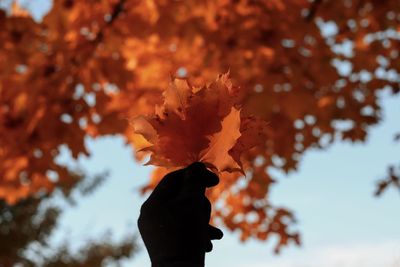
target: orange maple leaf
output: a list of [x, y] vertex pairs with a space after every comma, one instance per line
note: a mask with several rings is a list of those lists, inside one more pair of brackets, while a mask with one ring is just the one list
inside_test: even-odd
[[[137, 144], [141, 151], [147, 151], [151, 153], [151, 159], [145, 164], [151, 164], [169, 168], [185, 166], [195, 161], [201, 161], [214, 170], [219, 172], [226, 171], [230, 172], [237, 171], [243, 171], [240, 156], [245, 149], [249, 149], [256, 144], [247, 137], [251, 132], [243, 123], [237, 96], [238, 87], [233, 86], [227, 74], [219, 76], [215, 82], [200, 88], [194, 88], [186, 79], [176, 79], [172, 81], [169, 87], [164, 93], [164, 101], [163, 106], [157, 107], [154, 116], [141, 116], [132, 120], [135, 134], [141, 135], [150, 145], [144, 148]], [[249, 118], [245, 117], [243, 121], [247, 126]]]
[[232, 106], [231, 112], [223, 119], [221, 123], [222, 129], [214, 134], [209, 138], [210, 142], [208, 147], [200, 153], [200, 161], [204, 162], [210, 165], [215, 169], [222, 171], [228, 171], [239, 170], [241, 169], [239, 164], [230, 154], [229, 156], [229, 151], [234, 147], [238, 139], [241, 135], [240, 130], [240, 111], [233, 107]]

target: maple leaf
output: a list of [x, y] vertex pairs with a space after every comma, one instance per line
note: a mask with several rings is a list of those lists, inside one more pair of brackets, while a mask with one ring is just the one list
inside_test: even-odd
[[232, 107], [231, 112], [225, 117], [221, 123], [222, 127], [221, 131], [214, 134], [209, 138], [210, 142], [208, 147], [200, 153], [200, 161], [210, 165], [215, 169], [222, 171], [232, 171], [241, 169], [239, 163], [228, 153], [235, 145], [237, 141], [241, 135], [240, 130], [240, 111]]
[[[140, 116], [132, 120], [134, 132], [140, 135], [151, 145], [140, 149], [151, 152], [150, 164], [166, 167], [175, 167], [184, 166], [196, 161], [204, 162], [208, 166], [218, 172], [229, 171], [243, 171], [240, 156], [241, 152], [250, 146], [241, 144], [237, 147], [237, 142], [242, 137], [241, 129], [245, 130], [241, 125], [241, 113], [239, 104], [236, 97], [237, 87], [233, 86], [227, 73], [219, 76], [216, 81], [206, 86], [195, 88], [185, 79], [174, 79], [164, 94], [164, 101], [163, 106], [157, 107], [154, 115], [145, 117]], [[241, 143], [254, 142], [242, 138]], [[235, 153], [229, 153], [236, 147]]]

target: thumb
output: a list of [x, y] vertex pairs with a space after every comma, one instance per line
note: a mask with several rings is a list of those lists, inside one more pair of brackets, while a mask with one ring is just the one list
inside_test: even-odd
[[195, 162], [185, 168], [185, 173], [183, 181], [183, 189], [187, 191], [191, 191], [202, 192], [204, 195], [206, 187], [211, 187], [216, 185], [219, 183], [219, 179], [217, 175], [206, 168], [205, 164], [199, 162]]

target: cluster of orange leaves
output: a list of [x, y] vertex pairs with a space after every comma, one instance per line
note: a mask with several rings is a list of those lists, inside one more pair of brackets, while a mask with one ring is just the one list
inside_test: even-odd
[[241, 158], [242, 153], [258, 145], [262, 145], [267, 136], [267, 123], [254, 117], [244, 115], [237, 100], [237, 93], [241, 88], [233, 86], [227, 74], [220, 76], [216, 81], [206, 86], [197, 88], [190, 85], [187, 79], [175, 79], [164, 93], [164, 106], [156, 107], [154, 115], [146, 117], [142, 116], [135, 118], [132, 122], [135, 133], [139, 135], [138, 142], [134, 144], [142, 152], [147, 151], [151, 152], [151, 158], [147, 164], [151, 164], [169, 168], [183, 167], [197, 161], [203, 162], [217, 173], [238, 171], [244, 174]]
[[[152, 126], [166, 135], [157, 137], [163, 142], [185, 142], [189, 143], [153, 146], [154, 162], [186, 164], [185, 160], [197, 160], [216, 156], [210, 143], [214, 142], [230, 155], [229, 162], [218, 162], [216, 169], [240, 167], [246, 174], [246, 179], [238, 172], [224, 172], [221, 185], [209, 193], [215, 204], [215, 218], [234, 230], [240, 230], [242, 240], [252, 237], [266, 239], [273, 233], [279, 237], [277, 250], [291, 241], [299, 242], [298, 234], [289, 228], [294, 219], [289, 210], [274, 206], [269, 200], [268, 193], [273, 180], [270, 169], [277, 169], [286, 172], [296, 169], [303, 153], [311, 148], [325, 148], [335, 140], [364, 141], [370, 126], [380, 121], [379, 91], [386, 86], [396, 94], [399, 90], [396, 74], [400, 69], [398, 28], [400, 7], [396, 0], [316, 0], [208, 1], [128, 0], [54, 0], [50, 11], [41, 19], [33, 19], [30, 13], [16, 5], [10, 12], [0, 11], [0, 197], [12, 203], [30, 195], [70, 182], [69, 170], [56, 160], [62, 146], [68, 147], [75, 159], [81, 154], [88, 154], [84, 142], [85, 138], [114, 134], [122, 135], [136, 150], [148, 146], [134, 131], [126, 119], [143, 115]], [[203, 97], [219, 102], [220, 98], [213, 99], [207, 91], [214, 87], [233, 89], [232, 102], [212, 116], [208, 126], [194, 133], [189, 124], [203, 123], [190, 108], [207, 110], [180, 102], [175, 93], [183, 91], [200, 103]], [[265, 141], [248, 144], [252, 149], [233, 150], [246, 130], [261, 126]], [[169, 133], [160, 122], [176, 123], [187, 130], [176, 134], [194, 134], [194, 138], [168, 140]], [[239, 132], [232, 131], [232, 138], [223, 142], [216, 141], [226, 119], [240, 125]], [[188, 150], [196, 154], [179, 153], [179, 158], [164, 150], [170, 145], [199, 146]], [[237, 90], [221, 78], [208, 86], [203, 86], [229, 70], [233, 84], [241, 86]], [[166, 169], [156, 168], [147, 188], [153, 187]], [[155, 137], [145, 130], [146, 139], [152, 143]], [[171, 74], [191, 81], [176, 79], [171, 83]], [[187, 125], [182, 122], [186, 116], [191, 118]], [[269, 122], [266, 128], [256, 121]]]

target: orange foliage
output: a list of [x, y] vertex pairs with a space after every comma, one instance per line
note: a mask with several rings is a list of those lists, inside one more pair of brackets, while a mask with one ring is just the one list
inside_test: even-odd
[[[225, 174], [219, 186], [209, 194], [217, 204], [214, 218], [220, 220], [233, 230], [240, 229], [243, 239], [250, 237], [264, 239], [275, 233], [280, 236], [277, 249], [291, 241], [299, 242], [298, 236], [287, 228], [294, 219], [291, 213], [270, 203], [268, 193], [273, 180], [268, 169], [276, 168], [285, 172], [295, 170], [304, 152], [311, 148], [325, 148], [335, 140], [365, 141], [370, 126], [380, 121], [379, 91], [386, 86], [399, 93], [397, 74], [400, 70], [398, 28], [400, 7], [395, 0], [378, 1], [316, 0], [221, 1], [113, 0], [54, 0], [53, 7], [41, 21], [36, 21], [17, 5], [9, 14], [0, 10], [0, 141], [0, 196], [10, 203], [45, 189], [50, 190], [57, 184], [69, 183], [66, 168], [55, 161], [61, 145], [68, 147], [75, 158], [82, 153], [87, 154], [84, 138], [120, 133], [136, 150], [153, 145], [158, 160], [174, 161], [174, 166], [187, 164], [191, 159], [202, 159], [224, 169], [236, 162], [248, 176], [245, 180], [238, 172]], [[188, 95], [206, 94], [209, 87], [202, 86], [229, 70], [234, 84], [240, 85], [234, 97], [206, 127], [197, 133], [189, 130], [194, 118], [201, 108], [188, 104]], [[146, 130], [145, 138], [133, 132], [126, 119], [143, 115], [155, 130], [168, 136], [170, 130], [157, 123], [152, 114], [188, 130], [178, 134], [193, 134], [197, 139], [183, 139], [186, 149], [172, 156], [170, 140], [164, 138], [161, 143]], [[224, 118], [237, 121], [236, 109], [240, 108], [240, 137], [236, 131], [226, 143], [213, 142], [225, 125]], [[215, 151], [229, 151], [230, 161], [224, 163]], [[174, 87], [169, 87], [171, 75], [191, 80], [190, 86], [183, 80], [175, 79]], [[50, 170], [59, 179], [48, 179]], [[213, 146], [206, 152], [201, 152], [212, 143], [222, 147]], [[342, 127], [341, 121], [351, 122], [349, 127]], [[211, 112], [209, 104], [202, 112]], [[171, 117], [163, 118], [165, 109]], [[221, 80], [210, 86], [221, 86]], [[264, 133], [262, 138], [257, 135], [260, 131]], [[235, 148], [230, 148], [235, 139]]]
[[[188, 81], [177, 79], [171, 82], [170, 86], [164, 93], [164, 102], [162, 107], [156, 107], [156, 114], [146, 117], [140, 116], [132, 121], [135, 133], [142, 135], [149, 145], [140, 151], [152, 151], [150, 161], [146, 164], [152, 164], [170, 168], [183, 167], [197, 161], [202, 161], [217, 172], [228, 171], [243, 171], [240, 156], [243, 152], [257, 145], [256, 139], [249, 135], [256, 131], [258, 136], [262, 136], [266, 129], [260, 129], [254, 122], [258, 122], [259, 126], [266, 126], [261, 121], [248, 117], [242, 117], [238, 105], [235, 100], [238, 89], [231, 84], [227, 74], [220, 76], [216, 81], [207, 86], [199, 88], [192, 87]], [[259, 138], [257, 142], [262, 143], [265, 138]], [[241, 128], [241, 121], [248, 126]], [[250, 119], [253, 123], [247, 123]]]

